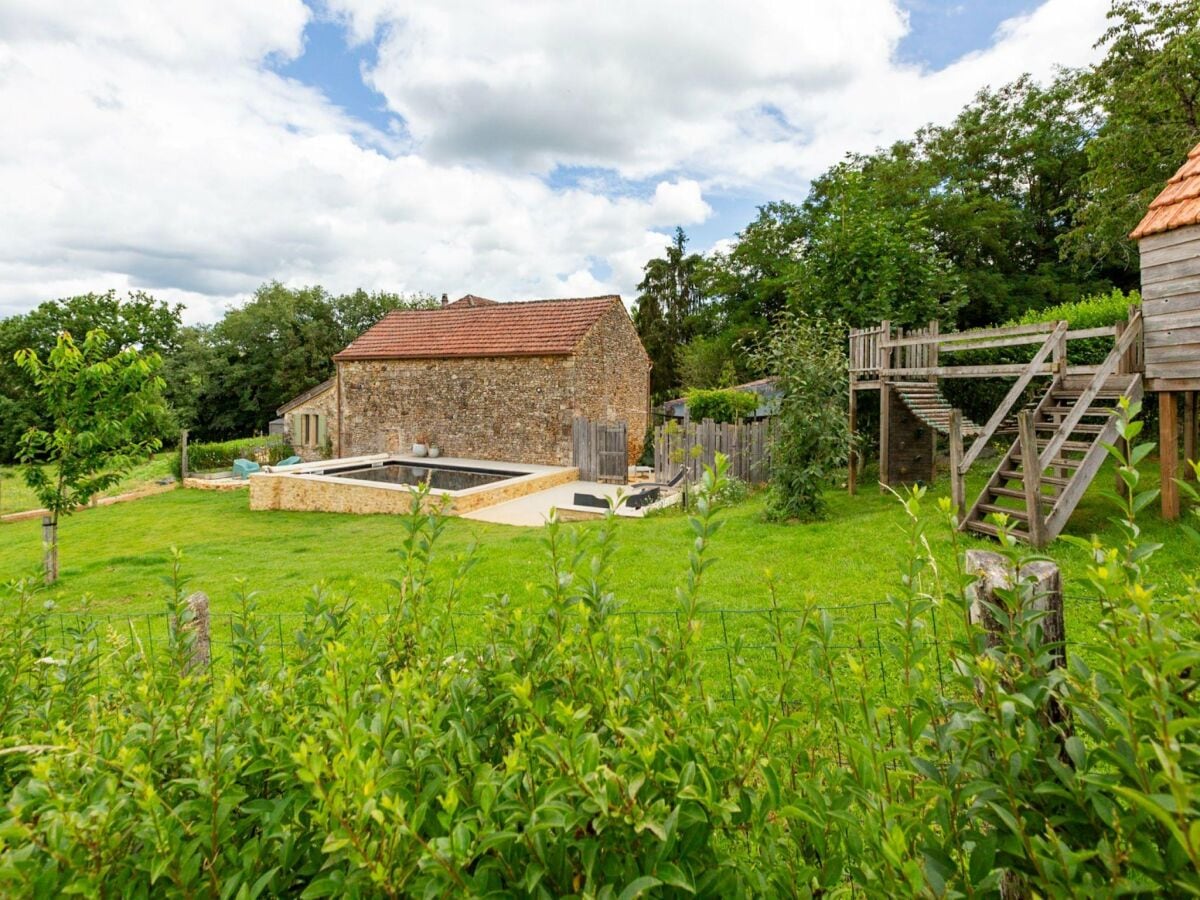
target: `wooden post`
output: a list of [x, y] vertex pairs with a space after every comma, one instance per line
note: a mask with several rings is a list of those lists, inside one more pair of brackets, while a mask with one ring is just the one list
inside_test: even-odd
[[1025, 502], [1028, 514], [1028, 530], [1030, 543], [1036, 548], [1043, 548], [1047, 543], [1041, 505], [1041, 475], [1036, 438], [1032, 417], [1028, 410], [1023, 410], [1018, 414], [1020, 448], [1022, 463]]
[[1185, 464], [1182, 478], [1186, 481], [1192, 481], [1196, 479], [1196, 473], [1193, 467], [1185, 463], [1197, 461], [1197, 426], [1197, 411], [1198, 391], [1189, 391], [1184, 396], [1184, 456]]
[[188, 439], [189, 433], [187, 428], [181, 430], [181, 441], [180, 445], [181, 459], [181, 481], [185, 481], [189, 476], [188, 443]]
[[[1032, 611], [1045, 613], [1040, 622], [1042, 645], [1054, 645], [1047, 664], [1050, 670], [1066, 666], [1066, 641], [1061, 572], [1053, 561], [1041, 560], [1028, 563], [1015, 572], [1007, 559], [997, 552], [972, 549], [965, 552], [965, 571], [977, 579], [967, 588], [968, 614], [971, 621], [986, 630], [988, 649], [1000, 646], [1006, 642], [1001, 630], [1004, 626], [997, 621], [990, 608], [1003, 608], [1012, 615], [1019, 611], [1008, 609], [1002, 594], [1019, 597], [1028, 603]], [[1046, 723], [1057, 729], [1060, 748], [1059, 759], [1065, 766], [1073, 765], [1065, 750], [1065, 742], [1073, 734], [1068, 712], [1052, 699], [1041, 713]], [[1028, 595], [1011, 589], [1023, 582], [1030, 582]], [[1009, 896], [1028, 896], [1018, 893]]]
[[51, 516], [43, 516], [42, 525], [44, 583], [52, 586], [58, 579], [58, 557], [57, 534], [57, 524]]
[[[988, 648], [995, 647], [1001, 643], [1000, 625], [985, 605], [1004, 606], [1004, 601], [999, 598], [997, 591], [1009, 592], [1014, 585], [1014, 569], [1003, 555], [994, 551], [971, 549], [966, 551], [965, 562], [967, 573], [977, 578], [967, 589], [970, 620], [984, 627], [988, 634]], [[1033, 584], [1031, 603], [1033, 610], [1047, 612], [1041, 623], [1043, 642], [1060, 645], [1052, 656], [1051, 668], [1064, 667], [1066, 662], [1065, 629], [1061, 572], [1056, 564], [1046, 559], [1027, 563], [1020, 568], [1018, 581], [1031, 580]]]
[[1163, 518], [1169, 521], [1178, 520], [1180, 513], [1180, 498], [1178, 486], [1175, 481], [1179, 473], [1179, 450], [1178, 446], [1179, 420], [1175, 393], [1170, 392], [1159, 392], [1159, 440], [1161, 509]]
[[849, 393], [849, 406], [848, 421], [850, 441], [850, 448], [848, 456], [848, 478], [847, 482], [848, 492], [852, 496], [856, 494], [857, 482], [857, 475], [856, 471], [857, 459], [856, 439], [857, 435], [857, 392], [852, 386]]
[[951, 410], [949, 420], [949, 459], [952, 503], [955, 513], [960, 519], [964, 512], [965, 502], [965, 492], [964, 477], [961, 471], [963, 452], [963, 444], [961, 427], [962, 423], [962, 411], [956, 408]]
[[881, 380], [880, 388], [879, 465], [878, 479], [881, 486], [881, 493], [885, 490], [885, 486], [890, 484], [889, 471], [890, 417], [891, 395], [892, 389], [889, 382]]
[[207, 669], [211, 662], [211, 643], [209, 605], [209, 599], [204, 592], [196, 592], [189, 596], [185, 602], [191, 614], [191, 621], [184, 627], [195, 634], [187, 667], [189, 672], [199, 669]]

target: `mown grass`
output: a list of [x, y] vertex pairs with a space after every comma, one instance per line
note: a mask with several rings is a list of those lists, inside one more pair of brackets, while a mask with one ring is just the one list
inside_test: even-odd
[[[85, 596], [94, 612], [117, 614], [157, 613], [163, 611], [173, 547], [182, 551], [190, 589], [206, 590], [217, 613], [234, 611], [241, 579], [257, 594], [258, 608], [267, 613], [299, 613], [317, 585], [371, 607], [382, 607], [395, 592], [388, 580], [399, 573], [398, 549], [403, 538], [400, 520], [390, 517], [288, 512], [250, 512], [245, 492], [222, 493], [181, 489], [135, 502], [81, 511], [61, 524], [61, 581], [44, 595], [63, 610], [77, 610]], [[904, 543], [905, 513], [895, 498], [866, 488], [856, 498], [831, 489], [829, 519], [818, 523], [781, 525], [765, 523], [761, 494], [721, 513], [724, 523], [710, 554], [718, 560], [706, 573], [702, 592], [708, 609], [736, 611], [765, 608], [770, 602], [770, 583], [781, 606], [793, 609], [812, 603], [840, 607], [883, 600], [896, 588], [908, 551]], [[446, 575], [472, 544], [477, 561], [456, 611], [469, 619], [502, 594], [521, 607], [540, 608], [546, 565], [543, 531], [451, 519], [439, 548], [437, 570]], [[683, 514], [666, 514], [641, 520], [617, 522], [612, 588], [629, 611], [673, 610], [677, 588], [684, 580], [694, 534]], [[1154, 505], [1144, 514], [1147, 536], [1165, 546], [1154, 562], [1154, 572], [1166, 591], [1179, 590], [1198, 569], [1195, 548], [1176, 527], [1159, 519]], [[0, 524], [0, 581], [36, 575], [42, 549], [37, 521]], [[1082, 626], [1096, 618], [1087, 601], [1085, 552], [1061, 540], [1048, 551], [1063, 567], [1069, 616]], [[1110, 502], [1101, 495], [1112, 485], [1112, 475], [1103, 472], [1072, 520], [1068, 533], [1115, 539]], [[936, 500], [948, 487], [939, 481], [925, 501], [931, 548], [945, 566], [954, 560], [949, 530], [937, 522]], [[958, 536], [962, 547], [995, 547], [989, 542]], [[597, 523], [564, 526], [585, 536]]]
[[[0, 466], [0, 515], [35, 509], [41, 506], [33, 493], [26, 485], [21, 475], [20, 466]], [[102, 493], [101, 496], [113, 496], [129, 492], [153, 483], [171, 474], [171, 453], [160, 453], [143, 463], [133, 468], [121, 482], [113, 488]]]

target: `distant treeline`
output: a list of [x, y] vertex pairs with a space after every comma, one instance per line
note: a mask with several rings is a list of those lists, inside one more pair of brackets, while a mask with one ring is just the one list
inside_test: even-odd
[[869, 155], [850, 155], [815, 180], [804, 203], [767, 203], [728, 251], [689, 255], [681, 228], [663, 257], [646, 263], [637, 301], [636, 322], [654, 363], [652, 389], [657, 397], [678, 396], [682, 388], [727, 386], [759, 375], [742, 346], [760, 336], [782, 310], [791, 309], [859, 326], [885, 319], [907, 326], [938, 319], [947, 327], [967, 327], [1008, 321], [1055, 304], [1138, 285], [1137, 247], [1126, 238], [1153, 198], [1200, 140], [1200, 1], [1117, 0], [1111, 8], [1101, 61], [1089, 69], [1061, 72], [1046, 85], [1025, 77], [998, 89], [984, 89], [950, 124], [925, 126], [912, 137]]
[[186, 426], [201, 440], [241, 437], [265, 431], [280, 404], [333, 374], [331, 356], [393, 308], [434, 305], [432, 296], [371, 293], [362, 290], [334, 296], [321, 287], [289, 288], [275, 282], [262, 285], [246, 305], [227, 311], [219, 323], [190, 327], [181, 324], [181, 306], [172, 306], [140, 291], [121, 297], [112, 291], [45, 302], [30, 312], [0, 320], [0, 463], [14, 461], [19, 435], [43, 417], [25, 376], [12, 361], [15, 351], [28, 347], [47, 354], [62, 330], [82, 338], [87, 331], [101, 327], [108, 335], [114, 351], [132, 345], [162, 355], [171, 420], [162, 425], [167, 439]]

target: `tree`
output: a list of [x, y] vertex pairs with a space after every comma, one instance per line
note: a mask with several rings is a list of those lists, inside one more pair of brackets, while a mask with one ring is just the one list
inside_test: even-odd
[[51, 424], [49, 428], [31, 427], [19, 440], [23, 477], [48, 513], [45, 577], [48, 584], [58, 580], [58, 521], [117, 483], [130, 468], [162, 446], [155, 430], [166, 409], [161, 396], [163, 382], [158, 372], [162, 364], [159, 354], [128, 347], [111, 354], [111, 338], [101, 330], [89, 331], [82, 344], [76, 344], [69, 332], [62, 332], [45, 362], [33, 348], [18, 351], [15, 360], [28, 377]]
[[648, 261], [645, 266], [634, 313], [635, 326], [653, 364], [651, 375], [651, 391], [654, 396], [664, 397], [680, 388], [677, 349], [695, 334], [698, 320], [706, 301], [700, 287], [700, 269], [704, 261], [700, 255], [686, 253], [687, 236], [682, 228], [677, 227], [672, 241], [665, 249], [665, 256]]
[[59, 336], [64, 332], [81, 335], [94, 330], [102, 331], [107, 337], [106, 354], [114, 355], [124, 348], [133, 347], [169, 358], [179, 350], [181, 306], [167, 304], [144, 292], [136, 291], [120, 296], [113, 290], [102, 293], [92, 293], [44, 302], [27, 313], [0, 320], [0, 463], [17, 460], [21, 435], [30, 427], [48, 428], [49, 423], [30, 383], [15, 361], [15, 353], [27, 347], [42, 356], [47, 356], [55, 347]]
[[767, 509], [768, 518], [778, 521], [822, 518], [826, 512], [825, 490], [839, 468], [845, 466], [852, 443], [846, 413], [848, 378], [844, 327], [823, 319], [785, 312], [757, 349], [756, 356], [763, 370], [777, 377], [781, 395], [772, 450], [772, 467]]
[[1109, 13], [1111, 26], [1097, 45], [1107, 48], [1104, 58], [1084, 78], [1083, 83], [1098, 126], [1086, 149], [1088, 169], [1077, 205], [1077, 222], [1066, 244], [1077, 259], [1116, 266], [1128, 273], [1120, 288], [1136, 287], [1137, 262], [1136, 247], [1127, 237], [1154, 198], [1200, 139], [1200, 0], [1115, 0]]

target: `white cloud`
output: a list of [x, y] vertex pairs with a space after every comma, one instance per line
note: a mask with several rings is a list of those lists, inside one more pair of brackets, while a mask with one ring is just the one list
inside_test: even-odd
[[[932, 74], [893, 61], [906, 24], [892, 0], [745, 4], [732, 2], [644, 3], [406, 2], [336, 0], [335, 7], [361, 40], [380, 40], [378, 65], [368, 75], [408, 125], [408, 143], [375, 132], [329, 103], [318, 90], [277, 75], [268, 63], [300, 54], [309, 10], [297, 0], [187, 4], [126, 0], [106, 4], [12, 0], [0, 7], [0, 101], [6, 137], [0, 144], [0, 317], [48, 298], [93, 289], [140, 287], [188, 304], [190, 320], [208, 320], [266, 279], [350, 288], [466, 292], [505, 297], [632, 291], [646, 258], [661, 251], [674, 224], [701, 224], [712, 215], [706, 192], [803, 195], [805, 181], [850, 150], [866, 150], [953, 114], [979, 87], [1086, 61], [1103, 26], [1104, 0], [1049, 0], [1031, 15], [1004, 25], [994, 46]], [[566, 188], [540, 177], [560, 166], [597, 167], [602, 173]]]

